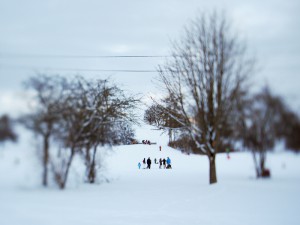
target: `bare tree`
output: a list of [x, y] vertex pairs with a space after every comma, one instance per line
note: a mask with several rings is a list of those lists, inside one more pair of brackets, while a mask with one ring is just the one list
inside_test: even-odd
[[267, 152], [273, 150], [277, 140], [284, 139], [286, 140], [286, 146], [289, 146], [291, 140], [295, 140], [289, 135], [295, 131], [295, 127], [299, 124], [299, 120], [296, 114], [289, 110], [281, 98], [272, 94], [267, 86], [261, 92], [253, 96], [254, 97], [245, 111], [243, 120], [241, 120], [242, 129], [239, 130], [239, 134], [242, 138], [244, 146], [251, 151], [253, 156], [257, 178], [262, 177], [270, 177], [270, 170], [265, 168]]
[[113, 141], [113, 145], [123, 145], [130, 144], [132, 140], [133, 138], [134, 140], [135, 134], [133, 127], [132, 129], [132, 124], [125, 121], [121, 121], [117, 123], [116, 123], [114, 127], [113, 128], [114, 133], [112, 137]]
[[60, 103], [65, 90], [67, 85], [66, 79], [58, 76], [48, 76], [43, 74], [39, 74], [36, 76], [31, 78], [27, 81], [25, 83], [26, 88], [34, 92], [34, 104], [32, 108], [32, 113], [23, 116], [20, 120], [27, 128], [33, 131], [36, 135], [41, 136], [43, 140], [42, 161], [43, 168], [42, 183], [46, 187], [48, 183], [49, 150], [50, 148], [50, 139], [57, 127], [60, 115]]
[[[59, 76], [49, 76], [38, 74], [37, 76], [30, 79], [26, 82], [26, 87], [34, 91], [34, 106], [31, 113], [22, 117], [20, 121], [37, 135], [42, 137], [43, 143], [42, 155], [43, 169], [43, 185], [48, 185], [48, 171], [49, 165], [54, 176], [54, 180], [61, 189], [65, 188], [67, 181], [69, 172], [75, 155], [79, 153], [84, 156], [86, 164], [88, 181], [91, 183], [95, 182], [96, 174], [96, 153], [99, 146], [116, 144], [121, 142], [120, 136], [123, 131], [117, 131], [120, 123], [129, 125], [137, 121], [134, 111], [140, 101], [136, 97], [125, 95], [124, 91], [112, 84], [107, 80], [100, 80], [96, 82], [86, 80], [82, 77], [77, 77], [72, 80], [67, 80]], [[50, 152], [50, 143], [52, 147]]]
[[[181, 41], [173, 43], [173, 57], [164, 64], [159, 67], [159, 80], [163, 89], [172, 102], [176, 102], [179, 106], [175, 114], [167, 110], [169, 116], [177, 120], [182, 126], [188, 134], [198, 151], [206, 155], [209, 160], [209, 184], [217, 183], [216, 169], [215, 164], [216, 154], [220, 152], [224, 146], [230, 145], [233, 139], [234, 126], [237, 119], [237, 112], [236, 108], [240, 105], [240, 101], [246, 93], [244, 84], [248, 75], [253, 71], [253, 60], [248, 58], [245, 45], [231, 29], [230, 25], [224, 15], [213, 13], [209, 15], [204, 15], [196, 19], [185, 29], [185, 33]], [[159, 103], [166, 109], [168, 108], [162, 103]], [[176, 114], [180, 115], [179, 119]]]
[[164, 132], [167, 132], [169, 137], [169, 142], [175, 141], [178, 130], [182, 129], [182, 123], [178, 122], [178, 119], [183, 119], [181, 115], [176, 112], [180, 111], [178, 110], [179, 106], [173, 99], [169, 97], [162, 100], [164, 105], [165, 106], [155, 103], [152, 105], [147, 109], [146, 110], [144, 114], [144, 121], [150, 125], [154, 126]]
[[[87, 92], [88, 105], [87, 109], [90, 121], [87, 131], [84, 138], [88, 138], [86, 149], [85, 155], [87, 170], [87, 178], [90, 183], [94, 183], [96, 176], [96, 153], [99, 146], [109, 145], [110, 146], [122, 143], [127, 138], [123, 136], [131, 134], [131, 138], [133, 134], [129, 124], [136, 122], [137, 117], [134, 112], [139, 103], [139, 99], [132, 96], [126, 96], [124, 92], [116, 86], [112, 84], [107, 80], [100, 80], [95, 83], [91, 83]], [[90, 153], [89, 147], [93, 147], [92, 156]]]
[[137, 121], [134, 112], [139, 100], [131, 96], [125, 96], [124, 92], [116, 86], [108, 82], [108, 80], [88, 81], [81, 77], [77, 77], [70, 85], [70, 91], [62, 104], [62, 110], [60, 124], [60, 130], [55, 137], [60, 143], [64, 152], [63, 157], [55, 160], [52, 164], [52, 168], [55, 175], [55, 179], [60, 188], [64, 189], [66, 184], [70, 168], [74, 157], [77, 152], [84, 156], [87, 173], [87, 181], [94, 184], [96, 177], [96, 172], [97, 163], [96, 158], [98, 147], [106, 145], [112, 145], [115, 139], [115, 135], [118, 131], [114, 130], [117, 128], [116, 124], [125, 122], [129, 123]]

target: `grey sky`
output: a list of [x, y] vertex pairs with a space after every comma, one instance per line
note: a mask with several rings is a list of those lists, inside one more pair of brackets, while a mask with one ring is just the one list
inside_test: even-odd
[[[38, 71], [44, 72], [46, 68], [97, 69], [130, 69], [155, 70], [157, 65], [164, 60], [157, 58], [135, 59], [94, 59], [28, 58], [9, 58], [7, 54], [76, 55], [165, 55], [169, 53], [170, 41], [179, 38], [184, 26], [201, 11], [225, 10], [233, 22], [233, 26], [247, 41], [250, 51], [256, 54], [262, 69], [254, 78], [254, 84], [258, 87], [268, 82], [271, 87], [278, 93], [286, 97], [295, 109], [300, 109], [300, 101], [298, 91], [300, 80], [300, 15], [300, 1], [296, 0], [278, 1], [261, 1], [257, 0], [247, 1], [229, 0], [225, 1], [185, 0], [153, 0], [149, 1], [135, 0], [119, 1], [81, 0], [72, 1], [62, 0], [41, 1], [35, 0], [0, 0], [0, 112], [17, 111], [22, 107], [23, 99], [21, 82]], [[151, 81], [158, 74], [154, 73], [79, 72], [83, 75], [96, 78], [103, 78], [110, 76], [125, 89], [145, 94], [156, 91]], [[46, 70], [53, 73], [58, 73], [69, 76], [77, 71]]]

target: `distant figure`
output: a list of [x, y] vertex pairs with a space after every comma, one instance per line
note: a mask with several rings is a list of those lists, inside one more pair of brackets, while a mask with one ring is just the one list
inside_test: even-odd
[[139, 170], [141, 167], [141, 163], [139, 161], [138, 166]]
[[229, 156], [230, 150], [229, 148], [226, 148], [227, 157], [228, 161], [230, 158], [230, 154]]
[[166, 169], [166, 159], [165, 158], [162, 160], [163, 162], [164, 169]]
[[155, 165], [156, 164], [158, 164], [157, 161], [156, 157], [154, 160]]
[[144, 158], [142, 162], [143, 162], [143, 167], [145, 170], [146, 166], [146, 159]]
[[162, 165], [162, 159], [160, 157], [159, 162], [159, 169], [161, 169]]
[[162, 146], [159, 146], [159, 150], [160, 152], [162, 148], [160, 147]]
[[147, 162], [147, 168], [150, 169], [151, 169], [151, 161], [150, 157], [148, 157]]
[[165, 168], [169, 169], [172, 169], [171, 165], [171, 161], [169, 157], [168, 156], [166, 161], [167, 163], [167, 167]]

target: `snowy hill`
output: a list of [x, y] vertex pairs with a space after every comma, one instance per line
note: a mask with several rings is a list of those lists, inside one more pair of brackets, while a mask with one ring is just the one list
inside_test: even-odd
[[[205, 156], [185, 155], [166, 146], [165, 140], [159, 136], [150, 136], [159, 143], [155, 145], [131, 145], [115, 147], [109, 153], [106, 159], [106, 171], [105, 176], [110, 182], [94, 185], [82, 184], [79, 170], [75, 164], [66, 190], [61, 191], [54, 188], [44, 189], [39, 186], [39, 167], [37, 162], [33, 157], [34, 152], [25, 150], [20, 147], [9, 145], [0, 153], [0, 225], [46, 225], [51, 224], [60, 225], [105, 224], [103, 225], [166, 224], [179, 225], [184, 224], [241, 225], [275, 225], [283, 224], [294, 225], [299, 224], [300, 218], [299, 212], [300, 206], [300, 156], [289, 153], [279, 153], [269, 154], [267, 166], [271, 168], [272, 178], [268, 180], [256, 180], [251, 155], [247, 153], [232, 153], [229, 161], [224, 153], [217, 156], [217, 166], [218, 184], [212, 186], [208, 185], [208, 160]], [[137, 163], [148, 157], [154, 158], [171, 157], [173, 170], [158, 169], [158, 165], [152, 164], [152, 169], [138, 169]], [[159, 152], [159, 145], [163, 147]]]

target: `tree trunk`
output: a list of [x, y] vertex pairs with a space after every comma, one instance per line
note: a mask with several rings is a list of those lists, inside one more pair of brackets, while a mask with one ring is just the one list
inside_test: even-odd
[[262, 174], [265, 169], [265, 155], [262, 151], [260, 154], [260, 170]]
[[91, 160], [90, 157], [90, 147], [91, 146], [87, 145], [85, 151], [86, 149], [85, 160], [86, 165], [89, 165]]
[[266, 157], [266, 153], [265, 151], [261, 151], [260, 154], [260, 159], [259, 163], [260, 161], [259, 167], [260, 165], [260, 177], [264, 178], [266, 177], [270, 177], [270, 173], [268, 169], [268, 172], [265, 167]]
[[96, 153], [97, 147], [94, 148], [94, 149], [92, 161], [90, 165], [88, 176], [88, 179], [89, 183], [95, 183], [96, 175]]
[[168, 133], [169, 139], [169, 143], [172, 142], [172, 129], [169, 129], [169, 135]]
[[71, 154], [69, 158], [69, 160], [67, 164], [65, 173], [62, 181], [60, 185], [60, 188], [63, 189], [64, 189], [66, 184], [69, 171], [71, 165], [75, 152], [75, 150], [73, 149], [71, 149]]
[[208, 156], [209, 160], [209, 183], [212, 184], [217, 183], [216, 167], [215, 164], [215, 154]]
[[260, 169], [257, 162], [256, 154], [254, 150], [252, 150], [252, 154], [254, 162], [256, 173], [256, 177], [259, 178], [261, 174]]
[[45, 135], [44, 138], [44, 143], [43, 160], [43, 173], [42, 182], [43, 186], [47, 186], [48, 184], [48, 170], [49, 154], [49, 135]]

